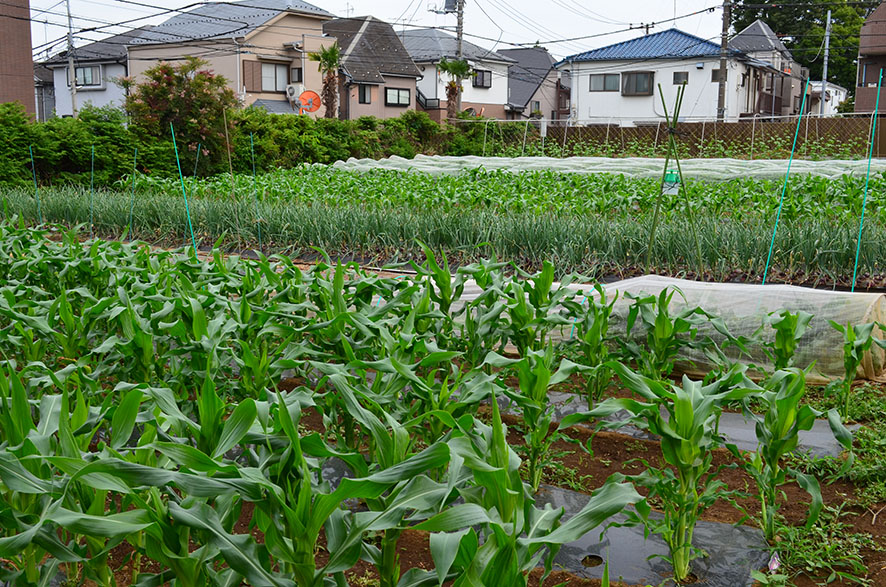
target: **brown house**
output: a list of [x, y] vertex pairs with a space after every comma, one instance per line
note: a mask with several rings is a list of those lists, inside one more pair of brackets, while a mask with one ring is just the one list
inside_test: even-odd
[[341, 50], [341, 66], [340, 119], [355, 119], [365, 115], [379, 118], [399, 117], [404, 111], [416, 109], [416, 79], [423, 77], [390, 24], [370, 16], [329, 20], [324, 24], [323, 29], [326, 34], [337, 39]]
[[[886, 68], [886, 4], [880, 4], [867, 18], [860, 31], [857, 79], [855, 98], [855, 112], [871, 112], [875, 109], [877, 89], [880, 72]], [[886, 111], [886, 100], [881, 100], [879, 111]]]
[[[298, 113], [298, 96], [307, 89], [321, 95], [322, 79], [316, 63], [309, 60], [308, 54], [332, 45], [336, 39], [323, 34], [323, 23], [333, 18], [333, 14], [301, 0], [240, 0], [232, 2], [208, 2], [153, 27], [131, 43], [128, 48], [129, 75], [137, 78], [144, 71], [162, 61], [175, 62], [191, 55], [206, 60], [213, 71], [225, 77], [244, 106], [254, 105], [275, 113]], [[322, 106], [312, 116], [323, 117], [326, 106]]]
[[20, 102], [31, 116], [36, 114], [35, 104], [34, 75], [31, 47], [29, 0], [6, 0], [0, 7], [0, 103], [11, 102]]

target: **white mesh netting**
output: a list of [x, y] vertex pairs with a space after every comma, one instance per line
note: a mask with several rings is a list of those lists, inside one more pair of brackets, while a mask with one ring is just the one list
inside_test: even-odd
[[[403, 171], [417, 171], [432, 174], [455, 174], [471, 169], [502, 170], [514, 172], [535, 171], [551, 171], [567, 173], [612, 173], [635, 177], [661, 178], [664, 159], [652, 158], [570, 157], [566, 158], [536, 157], [507, 158], [503, 157], [451, 156], [435, 156], [417, 155], [413, 160], [395, 156], [379, 160], [354, 158], [334, 163], [333, 168], [361, 172], [376, 169]], [[775, 179], [784, 177], [787, 169], [788, 160], [689, 159], [681, 160], [684, 177], [722, 181], [739, 178]], [[845, 174], [865, 176], [868, 161], [864, 160], [828, 160], [822, 161], [794, 160], [791, 166], [791, 174], [808, 174], [836, 179]], [[871, 166], [872, 173], [886, 171], [886, 159], [873, 159]]]

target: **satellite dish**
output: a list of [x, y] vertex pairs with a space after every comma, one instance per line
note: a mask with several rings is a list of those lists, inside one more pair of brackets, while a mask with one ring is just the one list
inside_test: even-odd
[[316, 92], [309, 90], [302, 92], [299, 98], [299, 114], [302, 114], [306, 112], [315, 112], [320, 108], [321, 102], [320, 96]]

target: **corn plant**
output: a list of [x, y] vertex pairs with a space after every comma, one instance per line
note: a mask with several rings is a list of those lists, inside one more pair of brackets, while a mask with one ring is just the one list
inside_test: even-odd
[[833, 321], [829, 321], [832, 327], [841, 333], [844, 339], [843, 350], [844, 373], [842, 379], [835, 386], [839, 399], [839, 410], [841, 418], [848, 419], [851, 385], [866, 354], [875, 344], [881, 348], [886, 348], [886, 341], [873, 335], [874, 328], [878, 324], [872, 323], [857, 325], [849, 323], [844, 326]]
[[803, 310], [793, 314], [788, 310], [783, 310], [779, 312], [773, 312], [766, 317], [755, 335], [759, 337], [768, 325], [775, 331], [775, 339], [763, 343], [762, 347], [767, 356], [774, 366], [775, 371], [784, 369], [793, 366], [794, 356], [800, 339], [805, 332], [813, 316]]
[[552, 290], [554, 279], [554, 266], [545, 260], [541, 271], [529, 277], [525, 284], [515, 279], [508, 283], [503, 293], [508, 319], [507, 334], [510, 341], [515, 345], [520, 356], [524, 356], [530, 351], [544, 349], [549, 332], [555, 327], [568, 324], [568, 319], [555, 309], [563, 300], [575, 295], [567, 286], [571, 280], [567, 277], [556, 290]]
[[[574, 318], [575, 339], [581, 359], [581, 365], [595, 368], [584, 373], [585, 385], [585, 396], [589, 406], [595, 405], [602, 397], [611, 381], [611, 371], [605, 365], [609, 357], [609, 345], [611, 341], [608, 331], [612, 312], [618, 297], [618, 293], [608, 302], [605, 290], [598, 283], [595, 287], [596, 298], [593, 294], [587, 296], [583, 303], [577, 304], [573, 301], [563, 302], [570, 312], [570, 318]], [[587, 302], [587, 310], [584, 303]]]
[[551, 445], [563, 436], [560, 432], [550, 430], [554, 420], [554, 410], [548, 399], [549, 387], [567, 380], [571, 374], [588, 369], [566, 359], [556, 363], [552, 344], [548, 344], [543, 350], [529, 351], [521, 359], [510, 359], [493, 352], [488, 355], [484, 363], [500, 369], [506, 367], [516, 370], [519, 383], [519, 390], [505, 389], [505, 395], [519, 407], [522, 416], [524, 437], [528, 454], [528, 474], [532, 491], [537, 491], [541, 482], [544, 469], [549, 463], [549, 456]]
[[431, 531], [430, 546], [435, 565], [436, 584], [442, 585], [447, 579], [454, 579], [453, 586], [460, 587], [471, 585], [527, 585], [527, 573], [540, 564], [545, 568], [538, 584], [542, 585], [552, 570], [553, 560], [562, 545], [578, 539], [632, 504], [644, 515], [649, 512], [642, 498], [633, 487], [617, 478], [611, 479], [595, 492], [586, 507], [562, 523], [563, 509], [555, 510], [548, 506], [541, 510], [534, 506], [530, 487], [519, 478], [520, 459], [508, 445], [506, 428], [502, 423], [497, 403], [492, 401], [493, 413], [491, 427], [476, 420], [462, 419], [458, 433], [450, 442], [454, 465], [470, 472], [475, 484], [459, 488], [459, 493], [464, 501], [416, 525], [416, 529]]
[[[810, 494], [812, 500], [807, 521], [807, 529], [816, 522], [823, 505], [818, 481], [815, 477], [783, 466], [783, 460], [799, 446], [799, 432], [810, 430], [821, 413], [802, 402], [806, 389], [805, 371], [793, 368], [778, 371], [764, 382], [765, 389], [755, 395], [755, 403], [763, 405], [762, 415], [757, 414], [746, 408], [745, 415], [755, 423], [758, 450], [743, 458], [744, 468], [757, 484], [757, 494], [761, 507], [760, 525], [770, 543], [776, 539], [777, 528], [778, 496], [784, 493], [777, 489], [788, 481], [788, 476], [793, 477], [800, 486]], [[842, 424], [837, 411], [832, 409], [827, 415], [831, 429], [839, 443], [847, 450], [851, 450], [852, 435]], [[734, 446], [729, 449], [739, 456]], [[852, 465], [849, 459], [847, 466]]]
[[627, 388], [642, 397], [643, 401], [626, 398], [609, 398], [588, 412], [567, 416], [560, 424], [561, 429], [579, 423], [609, 416], [621, 410], [626, 410], [631, 417], [627, 421], [599, 424], [603, 427], [617, 427], [630, 423], [659, 437], [663, 461], [668, 466], [656, 466], [641, 459], [646, 471], [626, 479], [648, 489], [650, 498], [656, 498], [665, 516], [660, 520], [646, 519], [646, 525], [652, 531], [660, 534], [668, 547], [675, 580], [680, 583], [690, 575], [690, 562], [700, 553], [693, 545], [694, 528], [702, 513], [718, 500], [728, 495], [725, 484], [717, 478], [720, 468], [713, 468], [713, 450], [723, 444], [717, 430], [723, 403], [743, 399], [757, 392], [749, 386], [742, 368], [736, 367], [724, 377], [708, 385], [693, 381], [684, 376], [682, 386], [671, 385], [639, 374], [617, 361], [608, 363]]

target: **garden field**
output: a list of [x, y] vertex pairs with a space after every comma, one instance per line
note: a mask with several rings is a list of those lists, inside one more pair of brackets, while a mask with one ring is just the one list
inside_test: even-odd
[[[866, 354], [882, 345], [879, 324], [827, 323], [828, 317], [784, 310], [768, 314], [740, 337], [716, 314], [681, 302], [681, 292], [668, 287], [656, 295], [617, 295], [572, 272], [629, 274], [642, 269], [657, 183], [613, 176], [484, 173], [447, 177], [379, 172], [360, 174], [311, 168], [281, 175], [185, 182], [193, 228], [201, 244], [298, 252], [317, 245], [319, 261], [308, 267], [282, 255], [246, 257], [155, 249], [144, 243], [90, 238], [90, 234], [129, 234], [179, 246], [189, 234], [179, 185], [140, 178], [111, 192], [55, 187], [34, 192], [4, 192], [7, 217], [0, 225], [0, 557], [0, 585], [270, 586], [569, 585], [750, 585], [886, 585], [886, 390], [877, 382], [855, 380]], [[762, 270], [776, 188], [763, 180], [740, 180], [726, 184], [692, 183], [689, 211], [679, 199], [665, 201], [651, 263], [662, 272], [688, 273], [699, 260], [711, 276], [736, 270], [752, 282]], [[774, 266], [785, 279], [845, 280], [858, 227], [859, 180], [793, 179]], [[809, 385], [802, 351], [816, 327], [839, 331], [844, 372], [827, 386]], [[872, 198], [861, 265], [874, 281], [884, 240], [881, 203]], [[342, 252], [382, 261], [414, 259], [396, 271], [372, 272], [330, 260]], [[691, 351], [712, 365], [703, 378], [680, 377]], [[692, 230], [701, 235], [703, 259], [693, 259]], [[517, 265], [488, 259], [491, 250]]]
[[[748, 176], [725, 180], [687, 179], [686, 194], [664, 195], [655, 221], [661, 178], [634, 177], [620, 173], [577, 174], [543, 170], [516, 172], [474, 169], [448, 175], [379, 169], [363, 172], [316, 166], [259, 175], [220, 175], [207, 179], [165, 179], [141, 175], [121, 179], [113, 190], [55, 186], [34, 190], [12, 189], [2, 192], [8, 210], [33, 222], [41, 219], [73, 226], [82, 222], [104, 237], [130, 235], [172, 248], [192, 241], [182, 190], [187, 194], [190, 217], [198, 246], [208, 247], [217, 242], [225, 249], [261, 249], [264, 253], [283, 252], [295, 256], [317, 256], [312, 246], [371, 265], [422, 258], [418, 240], [446, 253], [455, 266], [492, 256], [513, 261], [528, 271], [540, 268], [543, 260], [551, 260], [560, 274], [576, 271], [603, 280], [647, 273], [656, 273], [709, 280], [759, 282], [763, 275], [782, 190], [782, 180]], [[866, 203], [864, 174], [833, 176], [835, 167], [820, 163], [829, 176], [793, 175], [788, 182], [773, 251], [769, 280], [830, 288], [851, 286], [863, 204], [866, 218], [858, 259], [858, 288], [886, 288], [882, 259], [886, 256], [882, 173], [873, 175]], [[657, 229], [650, 247], [652, 225]]]

